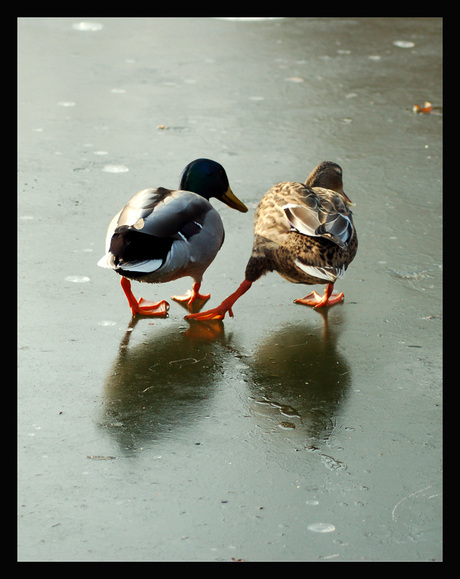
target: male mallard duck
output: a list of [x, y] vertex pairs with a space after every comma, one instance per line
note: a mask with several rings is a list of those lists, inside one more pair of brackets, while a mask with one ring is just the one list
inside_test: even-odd
[[144, 189], [135, 194], [113, 219], [108, 228], [106, 239], [106, 255], [99, 260], [98, 265], [115, 271], [122, 276], [121, 284], [130, 305], [133, 315], [165, 316], [170, 305], [165, 301], [154, 303], [143, 299], [137, 300], [132, 293], [130, 279], [150, 283], [162, 283], [190, 275], [194, 281], [193, 288], [182, 296], [172, 296], [175, 300], [182, 303], [191, 311], [195, 300], [206, 301], [211, 296], [199, 294], [203, 274], [214, 259], [224, 240], [224, 230], [221, 218], [209, 201], [209, 197], [215, 197], [229, 206], [244, 213], [248, 209], [231, 191], [225, 169], [218, 163], [208, 159], [197, 159], [187, 165], [182, 174], [178, 191], [161, 187]]
[[276, 271], [290, 282], [310, 285], [327, 283], [323, 297], [314, 292], [294, 302], [318, 308], [335, 304], [344, 299], [344, 293], [332, 294], [334, 283], [344, 276], [346, 269], [356, 255], [358, 242], [350, 208], [351, 202], [343, 190], [342, 168], [334, 162], [322, 162], [311, 173], [304, 184], [293, 182], [281, 182], [270, 189], [261, 200], [255, 212], [253, 249], [245, 271], [245, 279], [238, 289], [216, 308], [197, 314], [188, 315], [185, 319], [211, 320], [224, 318], [227, 312], [233, 317], [232, 308], [237, 299], [243, 295], [258, 278], [270, 271]]

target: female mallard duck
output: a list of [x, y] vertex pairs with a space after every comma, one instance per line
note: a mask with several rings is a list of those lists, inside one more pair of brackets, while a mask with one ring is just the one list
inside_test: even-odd
[[113, 219], [108, 228], [106, 239], [106, 255], [99, 260], [98, 265], [115, 271], [122, 276], [121, 285], [127, 297], [133, 315], [140, 314], [148, 316], [165, 316], [170, 306], [165, 300], [155, 303], [142, 299], [137, 300], [132, 293], [130, 279], [150, 283], [162, 283], [190, 275], [194, 281], [193, 288], [182, 296], [173, 296], [174, 300], [182, 303], [191, 311], [196, 300], [202, 305], [211, 296], [199, 294], [203, 274], [214, 259], [224, 240], [224, 230], [221, 218], [209, 201], [210, 197], [215, 197], [229, 206], [244, 213], [248, 209], [231, 191], [225, 169], [218, 163], [208, 159], [198, 159], [187, 165], [182, 174], [179, 190], [171, 190], [160, 187], [141, 190], [131, 198], [125, 206]]
[[243, 295], [258, 278], [270, 271], [276, 271], [290, 282], [312, 285], [327, 283], [323, 297], [314, 292], [294, 302], [318, 308], [335, 304], [344, 299], [344, 293], [332, 294], [334, 283], [344, 275], [347, 268], [356, 255], [358, 242], [350, 208], [351, 202], [343, 191], [342, 170], [335, 162], [322, 162], [311, 173], [304, 184], [293, 182], [283, 182], [274, 186], [264, 195], [255, 212], [253, 249], [245, 271], [245, 279], [238, 289], [216, 308], [197, 314], [188, 315], [185, 319], [211, 320], [224, 318], [227, 312], [233, 317], [232, 308], [237, 299]]

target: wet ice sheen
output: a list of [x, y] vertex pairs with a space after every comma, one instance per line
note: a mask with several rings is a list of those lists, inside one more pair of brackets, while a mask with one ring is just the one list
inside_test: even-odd
[[[103, 19], [100, 33], [71, 29], [73, 24], [91, 17], [65, 19], [20, 19], [20, 172], [18, 264], [19, 394], [18, 560], [198, 560], [337, 561], [421, 561], [442, 556], [442, 503], [434, 495], [439, 476], [440, 364], [436, 336], [440, 337], [439, 271], [426, 269], [440, 263], [440, 202], [439, 117], [413, 115], [409, 107], [426, 98], [437, 104], [443, 89], [436, 85], [442, 30], [429, 19], [293, 19], [253, 22], [195, 19]], [[181, 306], [171, 304], [170, 319], [132, 319], [117, 278], [66, 281], [65, 269], [98, 271], [87, 248], [103, 246], [107, 221], [103, 214], [137, 189], [134, 172], [155, 183], [160, 172], [171, 183], [188, 159], [210, 154], [225, 165], [233, 191], [251, 207], [245, 216], [211, 200], [222, 215], [228, 239], [206, 275], [203, 291], [212, 293], [206, 308], [215, 306], [239, 285], [252, 244], [252, 213], [269, 185], [285, 179], [303, 180], [316, 160], [331, 158], [343, 165], [362, 239], [362, 253], [343, 282], [347, 302], [323, 313], [291, 304], [302, 290], [273, 273], [264, 277], [212, 339], [184, 335], [192, 329]], [[155, 300], [186, 291], [190, 277], [160, 287], [133, 282], [134, 294]], [[190, 131], [156, 131], [159, 123], [191, 126]], [[128, 166], [130, 172], [101, 174], [108, 164]], [[392, 45], [395, 39], [415, 40], [415, 48]], [[63, 242], [47, 259], [43, 258], [57, 237]], [[177, 81], [177, 90], [160, 85], [164, 80]], [[336, 55], [336, 48], [351, 48], [352, 54]], [[282, 430], [281, 422], [294, 424], [296, 429]], [[126, 94], [109, 92], [126, 84]], [[88, 172], [73, 173], [75, 167], [89, 168]], [[77, 103], [65, 109], [58, 101]], [[96, 218], [82, 224], [91, 211]]]

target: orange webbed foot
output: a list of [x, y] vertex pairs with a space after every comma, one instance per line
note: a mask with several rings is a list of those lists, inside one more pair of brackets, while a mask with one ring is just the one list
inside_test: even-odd
[[133, 316], [139, 315], [155, 317], [166, 317], [169, 309], [169, 304], [164, 300], [157, 302], [152, 302], [141, 297], [138, 301], [131, 291], [131, 282], [126, 278], [122, 277], [121, 284], [123, 290], [128, 300]]
[[133, 316], [138, 314], [140, 315], [156, 317], [166, 317], [168, 313], [170, 307], [168, 301], [162, 300], [159, 302], [154, 302], [140, 298], [137, 303], [137, 306], [131, 307]]
[[233, 313], [232, 308], [236, 301], [251, 287], [252, 283], [247, 280], [244, 280], [236, 291], [228, 297], [217, 307], [200, 313], [196, 313], [185, 316], [185, 319], [190, 320], [197, 320], [201, 321], [214, 320], [223, 320], [227, 312], [233, 319]]
[[338, 303], [343, 302], [344, 298], [344, 293], [336, 294], [332, 294], [329, 298], [325, 300], [324, 296], [320, 296], [317, 292], [313, 291], [304, 298], [294, 300], [295, 303], [306, 305], [315, 308], [334, 305]]
[[344, 298], [344, 293], [334, 294], [332, 293], [334, 285], [330, 283], [326, 286], [324, 295], [320, 296], [315, 290], [303, 298], [294, 300], [294, 302], [299, 304], [306, 305], [312, 307], [316, 309], [321, 307], [330, 306], [343, 302]]
[[183, 319], [190, 320], [204, 321], [219, 320], [223, 320], [227, 312], [229, 313], [230, 317], [233, 317], [233, 312], [231, 308], [229, 309], [222, 307], [222, 303], [221, 306], [199, 313], [193, 313], [188, 315]]
[[203, 306], [210, 298], [212, 294], [200, 294], [199, 291], [201, 283], [195, 283], [192, 289], [187, 291], [184, 295], [178, 296], [170, 296], [173, 300], [182, 305], [191, 312], [198, 312]]

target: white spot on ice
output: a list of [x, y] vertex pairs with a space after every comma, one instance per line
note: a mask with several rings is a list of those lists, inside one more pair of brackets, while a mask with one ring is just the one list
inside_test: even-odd
[[79, 31], [88, 31], [92, 32], [101, 30], [103, 27], [102, 23], [86, 21], [81, 21], [83, 22], [79, 22], [72, 25], [72, 28]]
[[313, 523], [309, 525], [308, 524], [308, 529], [313, 532], [322, 533], [326, 533], [335, 531], [335, 526], [331, 524], [318, 522], [319, 523]]
[[393, 45], [402, 48], [411, 48], [415, 46], [415, 43], [411, 41], [401, 40], [397, 40], [393, 42]]
[[129, 171], [129, 168], [123, 165], [105, 165], [102, 170], [106, 172], [113, 173], [123, 173]]
[[86, 276], [80, 275], [70, 275], [65, 277], [65, 280], [68, 281], [76, 283], [85, 283], [90, 281], [90, 278]]

